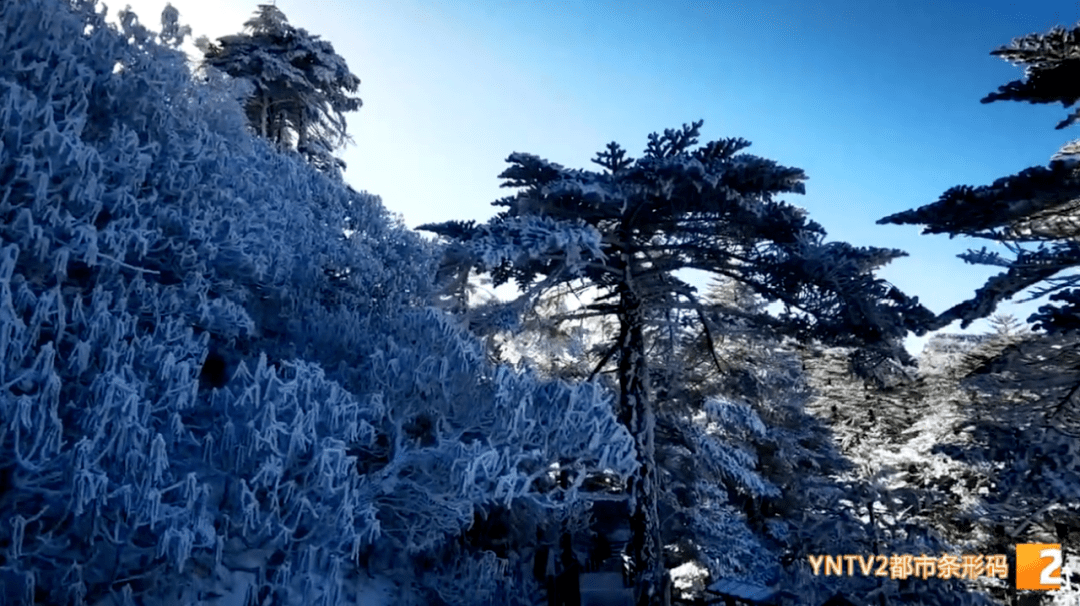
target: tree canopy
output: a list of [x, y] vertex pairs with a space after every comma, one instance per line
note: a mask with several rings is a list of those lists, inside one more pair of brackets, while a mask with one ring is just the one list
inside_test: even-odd
[[[1058, 293], [1050, 299], [1063, 303], [1062, 307], [1046, 307], [1030, 319], [1048, 329], [1071, 329], [1071, 319], [1078, 314], [1076, 286], [1080, 277], [1070, 271], [1080, 265], [1080, 215], [1080, 175], [1074, 143], [1067, 145], [1052, 157], [1048, 167], [1036, 166], [997, 180], [989, 186], [956, 186], [943, 193], [937, 202], [882, 218], [877, 223], [924, 225], [923, 234], [964, 235], [1004, 244], [1012, 258], [983, 248], [959, 255], [968, 263], [1002, 267], [1007, 270], [989, 279], [974, 297], [940, 314], [932, 326], [938, 328], [960, 319], [964, 328], [976, 319], [989, 316], [1000, 302], [1038, 284], [1032, 298]], [[1005, 100], [1039, 103], [1059, 102], [1066, 107], [1073, 106], [1080, 97], [1080, 25], [1070, 31], [1058, 27], [1045, 34], [1030, 34], [1013, 40], [1011, 44], [990, 53], [1024, 67], [1025, 78], [1005, 85], [982, 99], [983, 103]], [[1079, 109], [1057, 125], [1058, 129], [1073, 125], [1080, 117]]]
[[252, 19], [246, 22], [244, 33], [222, 37], [215, 44], [200, 38], [199, 45], [204, 54], [204, 64], [221, 70], [233, 77], [245, 79], [254, 88], [245, 105], [248, 121], [258, 134], [284, 148], [296, 148], [320, 169], [333, 172], [345, 166], [342, 161], [332, 157], [329, 153], [348, 142], [344, 113], [358, 110], [362, 105], [361, 99], [350, 94], [356, 92], [361, 80], [350, 71], [344, 59], [336, 53], [331, 43], [289, 24], [283, 12], [274, 5], [261, 4]]
[[708, 310], [741, 316], [796, 338], [817, 339], [863, 347], [858, 367], [865, 373], [880, 372], [887, 359], [910, 360], [899, 341], [910, 330], [918, 331], [932, 314], [912, 299], [874, 275], [874, 271], [904, 252], [824, 241], [825, 229], [806, 218], [806, 212], [775, 198], [785, 193], [804, 193], [804, 171], [741, 152], [751, 144], [740, 137], [716, 140], [697, 147], [701, 121], [650, 135], [643, 157], [634, 160], [615, 142], [592, 159], [604, 172], [569, 169], [530, 154], [513, 153], [506, 160], [512, 165], [499, 176], [519, 193], [493, 203], [505, 209], [484, 225], [454, 221], [420, 227], [453, 239], [441, 270], [445, 280], [461, 289], [473, 269], [491, 273], [496, 285], [513, 280], [524, 294], [509, 307], [520, 311], [551, 286], [580, 281], [601, 291], [583, 312], [617, 317], [619, 329], [600, 365], [615, 361], [619, 397], [618, 416], [636, 439], [639, 467], [627, 488], [632, 500], [633, 556], [640, 572], [637, 585], [639, 604], [657, 603], [660, 598], [662, 550], [658, 518], [655, 455], [655, 405], [651, 391], [644, 330], [652, 315], [666, 310], [690, 308], [703, 317], [706, 310], [693, 287], [674, 274], [679, 270], [700, 270], [737, 281], [767, 301], [782, 303], [785, 311], [776, 318], [766, 310], [736, 309], [715, 303]]
[[[1028, 301], [1048, 296], [1050, 302], [1027, 319], [1035, 328], [1059, 338], [1043, 342], [1048, 346], [1052, 340], [1059, 351], [1047, 351], [1030, 342], [1025, 346], [1028, 364], [1040, 357], [1058, 360], [1075, 354], [1075, 340], [1080, 323], [1080, 227], [1080, 171], [1074, 143], [1064, 147], [1050, 159], [1049, 167], [1035, 166], [983, 187], [957, 186], [945, 191], [937, 202], [882, 218], [878, 223], [924, 225], [924, 234], [945, 233], [989, 240], [1004, 246], [1008, 255], [982, 248], [959, 255], [967, 263], [1003, 267], [1004, 271], [988, 279], [973, 297], [939, 314], [931, 324], [936, 329], [960, 319], [962, 327], [993, 313], [1000, 303], [1028, 289]], [[1026, 101], [1032, 103], [1060, 102], [1068, 108], [1080, 98], [1080, 80], [1074, 77], [1080, 67], [1080, 25], [1069, 31], [1058, 27], [1046, 34], [1032, 34], [1015, 39], [1012, 44], [991, 53], [1025, 67], [1025, 80], [1009, 83], [983, 99], [983, 103], [1003, 100]], [[1079, 434], [1076, 375], [1070, 372], [1058, 377], [1067, 384], [1049, 394], [1042, 409], [1057, 426]], [[1077, 121], [1076, 111], [1056, 126], [1061, 129]], [[1006, 350], [1018, 364], [1023, 356], [1015, 347]], [[1063, 362], [1066, 368], [1072, 368], [1072, 362]]]

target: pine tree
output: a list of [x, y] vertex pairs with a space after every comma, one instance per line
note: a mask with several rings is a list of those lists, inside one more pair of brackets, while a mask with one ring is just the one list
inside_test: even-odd
[[[1020, 542], [1020, 538], [1050, 540], [1063, 529], [1080, 526], [1075, 505], [1080, 497], [1076, 490], [1080, 428], [1080, 335], [1080, 278], [1075, 271], [1080, 264], [1080, 242], [1077, 238], [1077, 202], [1080, 198], [1080, 167], [1075, 140], [1054, 153], [1047, 167], [1036, 166], [981, 187], [960, 186], [949, 189], [935, 203], [885, 217], [879, 223], [925, 225], [923, 232], [975, 237], [1004, 245], [1009, 255], [981, 249], [959, 255], [967, 262], [1004, 268], [970, 298], [939, 315], [933, 325], [940, 327], [959, 319], [963, 326], [992, 313], [1001, 302], [1027, 290], [1026, 302], [1048, 296], [1049, 302], [1027, 319], [1036, 332], [1025, 335], [1004, 324], [965, 362], [959, 385], [975, 397], [959, 430], [968, 443], [943, 445], [942, 449], [961, 461], [990, 467], [986, 480], [994, 485], [983, 497], [976, 517], [994, 528], [995, 539], [1002, 545]], [[1080, 99], [1080, 25], [1021, 37], [991, 53], [1024, 68], [1024, 78], [1002, 86], [982, 99], [983, 104], [1004, 100], [1034, 103], [1060, 103], [1068, 109]], [[1055, 128], [1064, 129], [1080, 120], [1080, 111], [1072, 111]]]
[[860, 368], [869, 371], [887, 357], [907, 358], [897, 340], [927, 319], [928, 311], [872, 274], [875, 269], [904, 253], [894, 250], [855, 247], [842, 243], [824, 243], [825, 231], [800, 209], [774, 199], [778, 194], [803, 192], [804, 172], [741, 152], [750, 143], [742, 139], [723, 139], [696, 148], [701, 121], [651, 136], [643, 158], [634, 160], [615, 142], [593, 160], [604, 172], [571, 170], [529, 154], [513, 153], [508, 159], [512, 166], [499, 175], [521, 192], [493, 203], [508, 208], [486, 224], [451, 222], [421, 227], [454, 240], [442, 275], [466, 276], [472, 268], [491, 273], [496, 285], [512, 280], [525, 293], [508, 307], [521, 312], [546, 288], [580, 278], [603, 292], [585, 308], [616, 317], [619, 329], [603, 360], [614, 360], [619, 393], [618, 416], [635, 438], [639, 467], [628, 487], [632, 502], [633, 556], [638, 572], [639, 604], [659, 603], [663, 589], [662, 548], [657, 516], [658, 482], [655, 460], [655, 410], [646, 351], [646, 331], [650, 318], [663, 310], [687, 308], [703, 314], [707, 310], [691, 286], [673, 275], [676, 270], [690, 268], [735, 278], [769, 301], [782, 301], [786, 310], [778, 319], [766, 313], [741, 314], [797, 337], [822, 339], [868, 347]]
[[202, 38], [197, 42], [204, 54], [204, 64], [251, 83], [254, 89], [245, 106], [249, 122], [256, 132], [284, 149], [295, 149], [321, 170], [336, 174], [345, 167], [344, 162], [331, 156], [331, 152], [348, 142], [344, 112], [357, 111], [363, 102], [353, 95], [361, 83], [330, 43], [289, 24], [283, 12], [274, 5], [260, 4], [254, 17], [245, 23], [245, 33], [221, 37], [216, 44]]
[[[1011, 257], [985, 249], [971, 250], [959, 256], [968, 263], [1003, 267], [1003, 272], [990, 278], [971, 298], [940, 314], [932, 325], [939, 328], [959, 319], [965, 328], [973, 321], [990, 315], [1001, 302], [1030, 288], [1027, 301], [1049, 296], [1050, 304], [1043, 306], [1027, 320], [1048, 335], [1057, 335], [1063, 342], [1041, 341], [1044, 346], [1062, 351], [1031, 352], [1037, 343], [1028, 344], [1029, 354], [1060, 359], [1064, 352], [1075, 352], [1074, 336], [1080, 326], [1080, 277], [1073, 272], [1080, 264], [1080, 232], [1077, 227], [1080, 192], [1080, 165], [1076, 164], [1075, 144], [1069, 144], [1052, 157], [1048, 167], [1035, 166], [982, 187], [957, 186], [945, 191], [937, 202], [882, 218], [878, 223], [924, 225], [923, 234], [945, 233], [985, 239], [1004, 245]], [[1025, 79], [1011, 82], [981, 100], [985, 103], [1006, 100], [1073, 105], [1080, 99], [1080, 25], [1070, 30], [1056, 28], [1045, 34], [1031, 34], [1014, 40], [991, 53], [1025, 68]], [[1041, 404], [1044, 421], [1072, 434], [1080, 433], [1080, 400], [1074, 397], [1080, 387], [1080, 375], [1068, 369], [1069, 381]], [[1055, 127], [1064, 129], [1080, 119], [1080, 111], [1075, 111]], [[1021, 358], [1015, 349], [1008, 349], [1016, 362]]]

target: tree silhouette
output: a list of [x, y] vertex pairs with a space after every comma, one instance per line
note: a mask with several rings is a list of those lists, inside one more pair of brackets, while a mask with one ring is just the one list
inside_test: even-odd
[[[968, 263], [1001, 267], [1006, 270], [988, 279], [973, 297], [943, 312], [930, 324], [934, 330], [959, 319], [963, 327], [994, 312], [1001, 302], [1029, 289], [1028, 301], [1048, 296], [1051, 302], [1027, 319], [1051, 338], [1024, 344], [1024, 356], [1016, 346], [1004, 351], [1014, 369], [1022, 360], [1050, 359], [1072, 382], [1050, 391], [1041, 408], [1048, 422], [1075, 435], [1080, 433], [1080, 376], [1077, 372], [1077, 338], [1080, 322], [1080, 240], [1080, 169], [1076, 141], [1060, 149], [1051, 159], [1048, 167], [1036, 166], [997, 180], [989, 186], [957, 186], [945, 191], [937, 202], [882, 218], [877, 223], [924, 225], [923, 234], [942, 233], [980, 238], [1004, 245], [1009, 256], [983, 248], [958, 255]], [[1070, 30], [1056, 28], [1045, 34], [1029, 34], [991, 53], [1025, 67], [1025, 81], [1013, 81], [981, 100], [986, 103], [1005, 99], [1038, 103], [1061, 102], [1066, 108], [1074, 105], [1080, 96], [1080, 25]], [[1056, 126], [1061, 129], [1080, 120], [1079, 109]]]
[[329, 153], [350, 141], [343, 113], [358, 110], [363, 102], [350, 94], [356, 91], [360, 82], [330, 43], [289, 24], [283, 12], [274, 5], [261, 4], [252, 19], [245, 22], [245, 33], [221, 37], [216, 44], [201, 38], [197, 43], [204, 54], [204, 64], [250, 82], [254, 89], [245, 106], [249, 122], [258, 134], [284, 148], [295, 148], [320, 169], [334, 173], [345, 166], [341, 160], [332, 157]]
[[[449, 283], [463, 286], [471, 269], [491, 274], [496, 285], [513, 280], [524, 293], [508, 309], [522, 311], [549, 287], [580, 280], [602, 292], [583, 312], [615, 316], [619, 329], [597, 369], [613, 360], [616, 365], [619, 418], [635, 437], [639, 467], [627, 486], [632, 502], [632, 556], [638, 568], [639, 604], [659, 604], [663, 584], [662, 551], [657, 514], [657, 472], [655, 462], [655, 410], [646, 353], [645, 328], [653, 314], [666, 309], [689, 309], [699, 314], [714, 311], [740, 315], [791, 336], [864, 346], [857, 361], [862, 371], [880, 370], [886, 358], [908, 359], [898, 340], [933, 315], [914, 300], [872, 275], [875, 270], [904, 252], [824, 242], [825, 229], [806, 218], [805, 211], [773, 198], [784, 193], [803, 193], [804, 171], [740, 152], [751, 144], [737, 137], [713, 141], [695, 149], [702, 121], [650, 135], [644, 157], [634, 160], [615, 142], [593, 160], [604, 172], [573, 170], [526, 153], [509, 155], [504, 186], [523, 190], [493, 204], [507, 208], [485, 225], [454, 221], [420, 227], [452, 239], [440, 276]], [[736, 280], [767, 300], [781, 302], [785, 310], [777, 317], [764, 310], [754, 312], [700, 302], [694, 288], [674, 273], [684, 269], [701, 270]]]

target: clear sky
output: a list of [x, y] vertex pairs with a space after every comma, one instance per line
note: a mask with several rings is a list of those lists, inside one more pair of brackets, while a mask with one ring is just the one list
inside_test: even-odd
[[[362, 110], [347, 117], [355, 145], [343, 151], [349, 184], [377, 195], [410, 226], [452, 219], [488, 219], [496, 209], [489, 203], [512, 192], [498, 187], [508, 154], [530, 152], [572, 168], [595, 168], [589, 161], [609, 141], [618, 141], [634, 155], [641, 154], [648, 134], [703, 118], [702, 141], [738, 135], [754, 143], [747, 151], [807, 171], [807, 195], [786, 197], [825, 227], [831, 240], [902, 249], [910, 254], [884, 269], [882, 276], [938, 313], [971, 296], [994, 270], [965, 264], [954, 255], [989, 242], [920, 235], [917, 227], [875, 225], [883, 216], [932, 202], [953, 185], [982, 185], [1034, 165], [1046, 165], [1054, 152], [1080, 132], [1052, 128], [1067, 112], [1061, 107], [1000, 102], [983, 106], [979, 98], [1021, 75], [1020, 69], [988, 54], [1016, 37], [1080, 22], [1080, 5], [1062, 0], [996, 1], [861, 0], [575, 1], [276, 0], [291, 23], [331, 42], [361, 81]], [[258, 3], [235, 0], [172, 0], [184, 23], [211, 39], [240, 31]], [[128, 0], [142, 22], [156, 30], [164, 0]], [[1005, 305], [1000, 311], [1026, 318], [1037, 304]], [[923, 339], [910, 339], [909, 349], [920, 349]]]

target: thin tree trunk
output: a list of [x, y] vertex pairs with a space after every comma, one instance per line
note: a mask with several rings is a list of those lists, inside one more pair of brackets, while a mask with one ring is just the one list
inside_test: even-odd
[[265, 93], [259, 93], [259, 118], [258, 125], [259, 123], [260, 136], [264, 139], [268, 137], [268, 100]]
[[299, 106], [296, 110], [296, 126], [298, 133], [298, 138], [297, 149], [304, 149], [307, 145], [308, 140], [307, 135], [307, 121], [304, 108]]
[[635, 439], [639, 468], [631, 478], [627, 487], [630, 499], [631, 553], [636, 569], [635, 593], [637, 606], [659, 606], [664, 604], [665, 574], [659, 524], [657, 475], [655, 465], [655, 415], [650, 397], [643, 331], [643, 319], [641, 303], [630, 284], [624, 284], [620, 305], [619, 368], [620, 397], [619, 418]]

